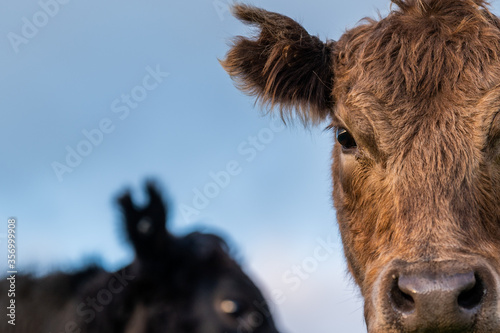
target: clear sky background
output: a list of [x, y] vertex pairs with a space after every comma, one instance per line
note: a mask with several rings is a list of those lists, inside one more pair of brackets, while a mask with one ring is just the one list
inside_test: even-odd
[[[262, 288], [270, 300], [280, 329], [291, 333], [364, 332], [362, 301], [347, 273], [331, 201], [330, 154], [333, 137], [321, 127], [308, 130], [296, 125], [281, 130], [279, 121], [263, 116], [253, 100], [238, 91], [216, 60], [224, 57], [231, 37], [251, 31], [228, 13], [228, 0], [203, 0], [191, 1], [153, 0], [63, 1], [55, 8], [53, 0], [0, 0], [0, 219], [0, 243], [4, 252], [7, 218], [14, 215], [18, 220], [18, 264], [23, 270], [43, 274], [52, 270], [78, 266], [90, 258], [99, 259], [107, 269], [115, 269], [131, 261], [133, 254], [125, 243], [114, 198], [126, 188], [132, 188], [138, 200], [142, 200], [142, 183], [148, 176], [157, 179], [168, 194], [175, 208], [171, 213], [170, 226], [177, 235], [199, 228], [218, 232], [227, 237], [243, 266]], [[299, 21], [309, 32], [323, 38], [337, 39], [348, 27], [352, 27], [363, 17], [377, 17], [377, 9], [384, 15], [389, 9], [389, 0], [311, 0], [307, 1], [252, 0], [255, 5], [287, 15]], [[237, 171], [219, 188], [210, 187], [214, 176], [229, 167]], [[196, 193], [205, 191], [208, 186], [211, 197], [203, 202]], [[137, 100], [128, 103], [121, 96], [135, 94]], [[298, 266], [309, 273], [298, 276], [293, 269]], [[251, 147], [254, 136], [259, 138], [259, 150]], [[82, 152], [87, 156], [75, 157], [71, 151]], [[0, 260], [0, 274], [4, 271], [5, 260]], [[155, 71], [156, 79], [143, 79]], [[88, 144], [87, 136], [92, 136], [94, 143]]]

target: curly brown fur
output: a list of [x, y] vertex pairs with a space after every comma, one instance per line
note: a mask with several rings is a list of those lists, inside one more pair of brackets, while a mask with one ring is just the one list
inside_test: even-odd
[[[500, 198], [500, 20], [489, 11], [487, 2], [480, 0], [393, 0], [394, 5], [388, 16], [379, 20], [367, 19], [343, 35], [332, 45], [330, 57], [332, 89], [326, 102], [330, 103], [330, 111], [321, 113], [331, 120], [331, 128], [345, 130], [355, 143], [353, 147], [344, 147], [338, 142], [334, 145], [332, 170], [334, 202], [348, 266], [365, 299], [365, 316], [370, 332], [500, 332]], [[464, 271], [468, 268], [488, 289], [485, 297], [480, 290], [473, 318], [465, 323], [452, 322], [451, 316], [430, 315], [432, 308], [421, 314], [421, 323], [411, 321], [409, 314], [402, 315], [387, 298], [394, 279], [398, 279], [399, 274], [437, 274], [454, 276], [454, 270]], [[265, 35], [279, 35], [288, 30], [282, 24], [269, 27], [275, 30]], [[254, 86], [254, 80], [241, 75], [244, 85]], [[273, 18], [278, 14], [258, 12], [261, 17]], [[289, 98], [283, 102], [286, 107], [294, 106]], [[445, 306], [441, 313], [451, 313], [452, 309]], [[247, 62], [261, 60], [255, 54]], [[276, 94], [287, 96], [287, 89]], [[317, 63], [324, 59], [317, 53]], [[230, 67], [230, 74], [239, 71]], [[292, 69], [285, 78], [294, 75]], [[436, 286], [446, 282], [434, 281]], [[309, 116], [299, 110], [300, 116]]]

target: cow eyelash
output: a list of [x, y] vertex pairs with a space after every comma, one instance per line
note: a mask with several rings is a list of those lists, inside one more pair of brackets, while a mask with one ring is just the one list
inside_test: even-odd
[[333, 124], [331, 124], [327, 126], [324, 128], [325, 133], [326, 132], [331, 131], [335, 129], [337, 127]]

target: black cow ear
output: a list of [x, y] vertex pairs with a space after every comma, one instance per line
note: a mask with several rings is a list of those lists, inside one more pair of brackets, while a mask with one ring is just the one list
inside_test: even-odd
[[129, 191], [118, 200], [122, 210], [127, 234], [129, 239], [133, 246], [138, 257], [142, 259], [153, 260], [159, 256], [163, 256], [169, 244], [169, 240], [170, 236], [166, 229], [167, 206], [164, 202], [158, 190], [152, 182], [146, 183], [146, 191], [148, 194], [148, 203], [145, 207], [139, 208], [133, 202]]
[[334, 75], [333, 70], [333, 53], [335, 41], [323, 42], [317, 37], [309, 35], [303, 27], [288, 17], [246, 5], [235, 5], [233, 9], [234, 15], [244, 22], [259, 27], [260, 33], [255, 38], [237, 37], [226, 57], [221, 63], [224, 68], [236, 82], [238, 87], [245, 92], [256, 97], [259, 102], [272, 108], [278, 105], [282, 117], [291, 117], [295, 108], [297, 117], [304, 123], [316, 123], [328, 117], [333, 106], [332, 92]]

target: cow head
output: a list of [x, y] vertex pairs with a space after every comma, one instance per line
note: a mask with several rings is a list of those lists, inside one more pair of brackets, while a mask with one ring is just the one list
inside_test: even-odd
[[206, 332], [249, 333], [277, 333], [268, 305], [259, 290], [231, 257], [226, 244], [223, 239], [213, 234], [194, 232], [182, 237], [176, 237], [165, 228], [167, 209], [158, 191], [150, 182], [146, 188], [149, 198], [148, 204], [143, 207], [137, 207], [133, 202], [129, 192], [119, 199], [124, 216], [128, 236], [135, 250], [136, 259], [126, 270], [130, 275], [136, 276], [117, 301], [125, 308], [129, 305], [126, 332], [171, 332], [202, 333]]
[[488, 9], [483, 0], [393, 0], [394, 7], [388, 16], [378, 21], [368, 19], [340, 37], [338, 41], [321, 41], [290, 18], [245, 5], [235, 5], [235, 16], [260, 30], [254, 38], [238, 37], [222, 64], [243, 91], [253, 95], [265, 105], [279, 110], [284, 117], [295, 117], [305, 122], [318, 123], [326, 119], [335, 133], [332, 170], [334, 202], [348, 266], [365, 299], [365, 316], [369, 332], [500, 332], [500, 22]]

